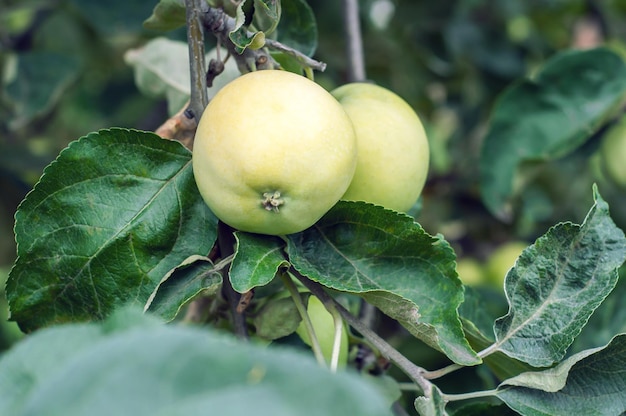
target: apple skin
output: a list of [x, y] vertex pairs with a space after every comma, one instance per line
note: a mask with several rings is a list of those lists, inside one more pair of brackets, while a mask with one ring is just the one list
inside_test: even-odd
[[600, 155], [601, 165], [609, 178], [617, 185], [626, 190], [626, 116], [623, 116], [615, 125], [610, 128], [603, 138], [600, 148]]
[[355, 133], [350, 120], [340, 104], [324, 88], [304, 77], [281, 70], [266, 70], [245, 74], [223, 87], [210, 102], [200, 120], [195, 137], [193, 152], [193, 172], [201, 195], [214, 214], [225, 223], [239, 230], [260, 234], [281, 235], [299, 232], [311, 226], [335, 204], [345, 192], [354, 174], [357, 154]]
[[470, 257], [465, 257], [458, 260], [456, 268], [458, 276], [464, 285], [473, 286], [480, 286], [486, 283], [486, 275], [482, 264], [477, 259]]
[[485, 268], [487, 276], [487, 280], [494, 286], [503, 290], [505, 276], [514, 265], [517, 259], [521, 254], [524, 249], [528, 247], [528, 243], [521, 241], [509, 241], [495, 249], [487, 261]]
[[[317, 338], [320, 345], [321, 351], [327, 363], [330, 363], [331, 359], [335, 335], [335, 329], [334, 320], [332, 316], [326, 309], [321, 301], [316, 297], [311, 295], [308, 300], [307, 311]], [[342, 331], [338, 365], [345, 368], [348, 358], [348, 333], [345, 324]], [[296, 331], [304, 343], [311, 346], [311, 341], [304, 322], [301, 322]]]
[[357, 135], [358, 157], [357, 168], [349, 188], [343, 196], [343, 200], [370, 202], [400, 212], [406, 212], [415, 204], [423, 189], [427, 176], [429, 164], [429, 144], [422, 124], [416, 113], [401, 97], [382, 87], [366, 83], [350, 83], [335, 89], [331, 93], [343, 106], [353, 123]]

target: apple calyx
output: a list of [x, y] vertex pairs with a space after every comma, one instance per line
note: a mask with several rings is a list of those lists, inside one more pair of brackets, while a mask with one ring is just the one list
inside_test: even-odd
[[265, 209], [269, 211], [273, 211], [277, 213], [279, 212], [279, 207], [284, 204], [284, 200], [280, 198], [281, 196], [280, 191], [276, 191], [272, 192], [266, 192], [262, 194], [263, 198], [262, 205]]

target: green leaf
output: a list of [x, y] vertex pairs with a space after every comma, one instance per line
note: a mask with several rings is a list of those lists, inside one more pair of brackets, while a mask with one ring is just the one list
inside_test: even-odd
[[508, 217], [511, 213], [510, 199], [513, 193], [513, 180], [516, 169], [522, 162], [536, 160], [550, 160], [566, 155], [580, 146], [613, 115], [626, 95], [626, 64], [619, 56], [608, 49], [601, 48], [592, 50], [564, 52], [554, 57], [531, 79], [526, 79], [515, 84], [502, 94], [493, 112], [491, 125], [483, 144], [480, 164], [483, 201], [492, 212], [501, 217]]
[[176, 29], [186, 24], [186, 8], [183, 0], [160, 0], [158, 4], [155, 6], [153, 11], [149, 18], [144, 21], [143, 27], [150, 30], [164, 31], [168, 31]]
[[282, 297], [275, 299], [271, 299], [261, 307], [259, 311], [254, 314], [254, 325], [256, 330], [255, 334], [260, 337], [269, 340], [273, 340], [287, 336], [295, 332], [299, 325], [302, 319], [294, 302], [291, 297]]
[[283, 251], [285, 244], [283, 240], [277, 237], [241, 232], [236, 232], [235, 237], [237, 242], [236, 253], [231, 266], [230, 273], [230, 280], [233, 287], [237, 292], [242, 293], [246, 292], [256, 287], [268, 284], [274, 277], [281, 266], [288, 264]]
[[[459, 309], [465, 334], [474, 350], [481, 351], [494, 343], [493, 325], [496, 318], [506, 312], [507, 303], [502, 294], [486, 287], [473, 287], [465, 286], [465, 299]], [[496, 352], [484, 358], [484, 362], [492, 371], [498, 379], [503, 380], [533, 369], [530, 365], [509, 357], [501, 352]]]
[[18, 129], [24, 127], [34, 119], [50, 112], [70, 85], [77, 79], [81, 65], [79, 57], [52, 52], [35, 51], [22, 53], [17, 55], [17, 62], [16, 77], [6, 85], [5, 92], [13, 107], [13, 115], [8, 124], [11, 129]]
[[108, 37], [138, 35], [142, 32], [142, 22], [146, 19], [144, 18], [152, 13], [154, 1], [146, 1], [110, 0], [105, 1], [97, 0], [69, 0], [73, 11], [81, 14], [85, 23], [93, 27], [100, 35]]
[[215, 241], [217, 221], [200, 196], [193, 178], [190, 152], [177, 142], [162, 139], [151, 133], [122, 129], [110, 129], [92, 133], [72, 143], [44, 171], [44, 175], [22, 203], [16, 214], [15, 231], [18, 257], [7, 283], [7, 294], [11, 311], [11, 319], [17, 321], [24, 330], [30, 330], [53, 323], [101, 318], [118, 306], [128, 303], [144, 304], [164, 276], [191, 255], [208, 253]]
[[254, 26], [268, 35], [275, 31], [281, 17], [281, 0], [254, 0], [254, 17], [253, 15]]
[[525, 373], [504, 382], [499, 386], [497, 396], [513, 409], [526, 416], [551, 415], [555, 416], [588, 415], [620, 415], [626, 412], [626, 378], [624, 374], [624, 364], [626, 360], [626, 334], [616, 336], [607, 346], [584, 351], [569, 358], [554, 368], [538, 372]]
[[164, 277], [146, 303], [144, 309], [159, 316], [166, 321], [171, 321], [177, 316], [183, 306], [198, 295], [211, 296], [217, 294], [222, 285], [221, 265], [214, 265], [207, 257], [194, 255], [187, 259], [179, 266]]
[[626, 264], [620, 268], [620, 277], [616, 286], [610, 294], [594, 312], [589, 321], [580, 334], [575, 340], [568, 353], [577, 352], [593, 348], [607, 344], [616, 334], [622, 333], [626, 333]]
[[[286, 349], [266, 348], [239, 342], [235, 339], [206, 329], [168, 325], [155, 325], [151, 319], [143, 316], [143, 325], [133, 313], [134, 326], [121, 329], [107, 322], [103, 325], [70, 325], [52, 328], [35, 333], [0, 359], [0, 407], [6, 415], [84, 416], [119, 415], [148, 416], [163, 415], [217, 414], [227, 416], [248, 416], [252, 408], [257, 416], [343, 416], [351, 414], [366, 416], [391, 415], [386, 402], [373, 386], [350, 372], [332, 373], [318, 365], [307, 355]], [[124, 322], [128, 317], [125, 310], [116, 314], [116, 322]]]
[[318, 31], [314, 13], [305, 0], [281, 0], [282, 12], [280, 21], [276, 30], [277, 40], [286, 45], [303, 53], [308, 56], [312, 56], [317, 48]]
[[478, 402], [463, 406], [456, 410], [452, 415], [455, 416], [514, 416], [519, 415], [504, 404], [495, 404], [482, 402]]
[[582, 224], [563, 223], [555, 226], [523, 252], [505, 278], [505, 289], [510, 307], [507, 315], [497, 320], [494, 327], [497, 341], [496, 345], [499, 350], [512, 357], [528, 363], [536, 367], [549, 366], [562, 359], [567, 349], [585, 325], [593, 312], [614, 288], [618, 278], [617, 268], [626, 260], [626, 239], [622, 230], [615, 225], [609, 215], [608, 205], [594, 188], [595, 203]]
[[250, 32], [245, 22], [248, 20], [244, 11], [244, 7], [246, 4], [246, 0], [242, 0], [237, 6], [235, 20], [235, 25], [233, 29], [229, 34], [229, 39], [233, 42], [236, 51], [240, 54], [247, 48], [256, 49], [264, 46], [265, 42], [265, 35], [262, 31]]
[[[126, 63], [133, 67], [136, 85], [143, 94], [157, 98], [166, 97], [168, 102], [168, 110], [171, 115], [175, 114], [186, 104], [190, 96], [190, 76], [188, 52], [188, 47], [185, 42], [175, 41], [160, 37], [152, 40], [140, 48], [127, 51], [124, 57]], [[213, 97], [222, 87], [240, 75], [236, 62], [232, 58], [225, 63], [223, 72], [215, 78], [212, 87], [207, 89], [209, 99]], [[206, 54], [206, 62], [217, 58], [217, 50], [213, 49]], [[220, 56], [222, 60], [227, 54], [226, 50], [222, 49]]]
[[464, 337], [457, 311], [463, 299], [463, 288], [455, 270], [455, 255], [448, 243], [441, 238], [428, 235], [412, 218], [371, 204], [341, 201], [314, 226], [304, 232], [287, 236], [289, 257], [296, 270], [313, 280], [333, 289], [358, 294], [406, 327], [415, 336], [443, 352], [455, 362], [468, 365], [480, 362]]

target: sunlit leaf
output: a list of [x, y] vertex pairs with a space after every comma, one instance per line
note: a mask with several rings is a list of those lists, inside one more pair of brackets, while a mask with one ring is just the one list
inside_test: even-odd
[[567, 349], [585, 325], [593, 312], [614, 288], [618, 278], [617, 268], [626, 260], [626, 239], [622, 230], [615, 225], [609, 216], [608, 205], [594, 189], [595, 204], [591, 209], [582, 225], [564, 223], [556, 225], [524, 251], [506, 277], [505, 287], [510, 307], [508, 314], [496, 321], [495, 328], [498, 349], [508, 355], [537, 367], [548, 366], [561, 360]]
[[510, 199], [513, 193], [514, 175], [518, 166], [525, 161], [554, 159], [565, 155], [579, 147], [614, 114], [626, 95], [626, 64], [619, 56], [608, 49], [601, 48], [587, 51], [570, 51], [559, 54], [548, 61], [534, 77], [519, 82], [510, 87], [500, 98], [492, 114], [491, 124], [483, 145], [480, 163], [483, 201], [494, 214], [504, 217], [511, 216]]
[[[256, 415], [263, 416], [343, 416], [352, 414], [366, 416], [383, 416], [391, 414], [385, 400], [374, 387], [354, 374], [346, 372], [333, 373], [318, 365], [310, 356], [285, 349], [259, 347], [207, 329], [157, 324], [152, 319], [123, 310], [101, 325], [68, 325], [37, 332], [0, 359], [0, 409], [3, 415], [90, 416], [130, 415], [137, 416], [207, 414], [234, 416]], [[133, 321], [132, 325], [124, 324], [129, 320]]]
[[110, 129], [92, 133], [70, 144], [46, 170], [39, 182], [17, 210], [15, 228], [18, 258], [6, 284], [12, 319], [28, 330], [53, 323], [102, 318], [117, 306], [134, 302], [142, 306], [165, 275], [192, 254], [207, 255], [215, 240], [217, 221], [200, 196], [193, 177], [190, 152], [179, 143], [163, 139], [151, 133], [121, 129]]
[[[168, 110], [171, 115], [177, 113], [190, 98], [190, 72], [189, 68], [188, 47], [185, 42], [175, 41], [160, 37], [153, 39], [140, 48], [127, 51], [124, 57], [126, 62], [134, 68], [135, 82], [141, 92], [152, 97], [166, 97], [168, 102]], [[213, 84], [208, 90], [208, 99], [212, 98], [222, 87], [240, 75], [235, 61], [231, 59], [225, 63], [223, 72], [214, 79]], [[218, 57], [217, 50], [213, 49], [206, 54], [206, 62]], [[222, 50], [220, 56], [222, 60], [226, 57], [227, 52]]]
[[457, 310], [463, 299], [463, 289], [455, 270], [455, 254], [447, 242], [441, 238], [429, 235], [411, 217], [368, 204], [341, 201], [314, 226], [304, 232], [288, 236], [288, 252], [293, 266], [301, 273], [325, 286], [342, 291], [358, 294], [406, 327], [412, 334], [445, 353], [449, 358], [458, 363], [475, 364], [480, 361], [470, 347], [463, 333]]

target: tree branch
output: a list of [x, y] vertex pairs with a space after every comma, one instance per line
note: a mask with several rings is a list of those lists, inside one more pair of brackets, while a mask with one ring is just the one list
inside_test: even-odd
[[222, 9], [216, 8], [209, 8], [202, 16], [202, 21], [206, 29], [212, 33], [229, 52], [236, 61], [238, 68], [241, 73], [245, 73], [260, 69], [276, 69], [280, 67], [264, 48], [253, 50], [247, 47], [241, 54], [236, 51], [235, 46], [229, 37], [229, 33], [235, 28], [235, 19], [227, 15]]
[[399, 352], [355, 317], [325, 291], [321, 285], [308, 279], [292, 267], [288, 270], [297, 278], [326, 306], [336, 309], [345, 321], [356, 330], [376, 348], [378, 349], [383, 356], [392, 362], [414, 381], [421, 391], [424, 396], [428, 397], [431, 388], [431, 384], [423, 375], [425, 370], [416, 365]]
[[187, 35], [189, 54], [191, 89], [190, 108], [196, 121], [199, 119], [208, 103], [208, 96], [206, 84], [206, 68], [205, 61], [204, 32], [201, 17], [203, 0], [185, 0], [186, 9], [187, 31]]
[[360, 25], [358, 0], [343, 0], [344, 14], [344, 26], [347, 44], [348, 68], [348, 80], [351, 82], [358, 82], [366, 80], [362, 35]]

